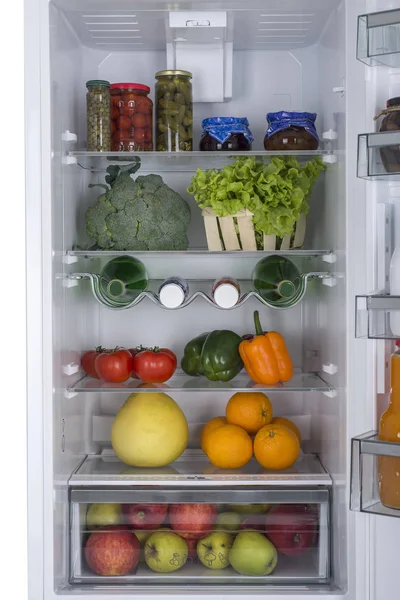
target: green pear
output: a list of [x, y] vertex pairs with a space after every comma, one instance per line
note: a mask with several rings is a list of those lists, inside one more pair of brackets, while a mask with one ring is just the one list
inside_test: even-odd
[[241, 518], [238, 513], [230, 512], [223, 512], [218, 515], [215, 523], [213, 527], [214, 530], [231, 531], [238, 531], [240, 527], [241, 522]]
[[165, 573], [176, 571], [186, 563], [188, 555], [188, 546], [185, 540], [178, 535], [170, 531], [158, 531], [152, 534], [147, 540], [145, 546], [145, 560], [150, 569], [156, 572]]
[[208, 536], [198, 541], [197, 546], [197, 553], [200, 560], [204, 566], [213, 569], [224, 569], [230, 565], [229, 558], [229, 551], [233, 545], [234, 536], [228, 533], [219, 531], [215, 531]]
[[240, 514], [259, 514], [266, 513], [271, 505], [268, 504], [237, 504], [233, 505], [229, 505], [230, 509]]
[[244, 575], [262, 576], [269, 575], [276, 568], [278, 557], [277, 551], [273, 544], [263, 535], [257, 532], [249, 531], [245, 531], [238, 534], [229, 553], [229, 560], [233, 568], [238, 572]]
[[99, 503], [95, 504], [91, 504], [87, 512], [86, 520], [87, 524], [87, 529], [91, 530], [97, 527], [100, 527], [112, 525], [118, 525], [123, 523], [120, 504], [112, 503]]

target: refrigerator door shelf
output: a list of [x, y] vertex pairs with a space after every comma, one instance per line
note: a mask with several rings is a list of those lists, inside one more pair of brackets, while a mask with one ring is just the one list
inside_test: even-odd
[[358, 32], [357, 55], [357, 59], [369, 66], [378, 66], [382, 65], [390, 67], [400, 67], [400, 9], [394, 10], [365, 14], [358, 17]]
[[329, 150], [301, 151], [278, 151], [252, 150], [244, 152], [208, 152], [199, 151], [185, 152], [113, 152], [107, 153], [79, 151], [69, 153], [70, 162], [65, 162], [66, 165], [77, 165], [81, 168], [96, 173], [104, 173], [109, 165], [135, 161], [139, 156], [141, 163], [140, 173], [147, 172], [181, 172], [188, 171], [193, 173], [198, 169], [221, 168], [234, 162], [237, 157], [247, 157], [252, 156], [268, 160], [275, 156], [295, 156], [300, 163], [305, 162], [316, 156], [330, 155]]
[[[350, 510], [394, 517], [400, 517], [400, 509], [389, 508], [383, 505], [380, 500], [379, 489], [379, 468], [393, 470], [394, 467], [400, 471], [400, 443], [395, 443], [379, 441], [377, 431], [371, 431], [352, 439], [351, 480], [351, 487], [350, 506]], [[388, 464], [383, 463], [379, 464], [379, 457], [388, 457]]]
[[[143, 382], [136, 379], [130, 379], [123, 383], [116, 384], [103, 382], [103, 381], [85, 376], [77, 381], [74, 385], [69, 386], [66, 391], [70, 393], [120, 393], [125, 394], [134, 392], [139, 393], [152, 393], [156, 387], [169, 393], [186, 392], [218, 392], [247, 391], [276, 393], [303, 392], [329, 392], [337, 391], [316, 373], [306, 373], [296, 372], [290, 381], [273, 385], [258, 384], [252, 381], [244, 370], [228, 382], [211, 381], [204, 377], [192, 377], [180, 371], [176, 371], [172, 378], [161, 384], [153, 384], [149, 387], [143, 387]], [[57, 390], [62, 393], [66, 390]]]
[[357, 295], [355, 307], [356, 335], [357, 338], [396, 340], [400, 338], [400, 296], [394, 296], [383, 294], [358, 296]]
[[159, 307], [165, 310], [179, 310], [189, 306], [196, 298], [201, 298], [217, 309], [222, 310], [233, 310], [238, 308], [245, 304], [250, 298], [254, 297], [263, 304], [271, 308], [279, 310], [291, 308], [297, 305], [303, 298], [306, 292], [309, 281], [314, 279], [321, 280], [323, 284], [330, 286], [335, 285], [336, 280], [331, 273], [325, 272], [312, 272], [301, 275], [301, 282], [295, 295], [279, 305], [272, 303], [265, 299], [258, 293], [252, 290], [253, 286], [251, 280], [245, 280], [239, 281], [241, 293], [238, 303], [230, 308], [223, 308], [216, 304], [212, 296], [205, 292], [204, 289], [211, 290], [213, 285], [213, 280], [188, 280], [190, 292], [186, 300], [178, 308], [169, 308], [163, 305], [159, 299], [158, 290], [163, 282], [160, 280], [152, 280], [149, 284], [150, 289], [139, 294], [133, 301], [126, 305], [122, 305], [113, 302], [103, 294], [100, 282], [100, 275], [89, 273], [74, 273], [66, 276], [63, 282], [64, 287], [72, 287], [82, 281], [89, 280], [91, 285], [92, 292], [97, 301], [102, 305], [112, 310], [126, 310], [135, 307], [143, 300], [147, 298]]
[[[197, 449], [187, 449], [180, 458], [170, 465], [153, 469], [149, 468], [131, 467], [119, 461], [111, 449], [105, 449], [101, 455], [88, 455], [71, 476], [69, 480], [69, 486], [74, 487], [90, 486], [91, 490], [99, 487], [96, 498], [90, 501], [121, 502], [115, 499], [118, 493], [108, 488], [137, 486], [138, 485], [167, 486], [163, 493], [170, 493], [168, 488], [176, 486], [180, 488], [190, 486], [197, 488], [217, 485], [211, 494], [216, 495], [221, 486], [256, 486], [253, 493], [264, 496], [262, 502], [269, 502], [268, 495], [272, 491], [270, 486], [262, 492], [257, 491], [259, 486], [266, 485], [285, 489], [276, 502], [301, 502], [303, 491], [294, 491], [288, 500], [287, 496], [287, 488], [294, 489], [305, 487], [331, 486], [332, 481], [316, 455], [304, 455], [289, 469], [282, 471], [269, 471], [261, 467], [254, 458], [241, 469], [219, 469], [213, 466], [202, 451]], [[193, 501], [197, 502], [210, 501], [216, 502], [221, 500], [212, 500], [207, 487], [207, 494]], [[253, 494], [249, 501], [258, 502]], [[155, 501], [152, 495], [156, 488], [152, 488], [150, 495]], [[310, 498], [307, 502], [314, 501]]]
[[360, 134], [358, 137], [358, 163], [357, 174], [359, 178], [371, 180], [377, 180], [396, 181], [400, 179], [400, 131], [387, 131], [383, 132]]

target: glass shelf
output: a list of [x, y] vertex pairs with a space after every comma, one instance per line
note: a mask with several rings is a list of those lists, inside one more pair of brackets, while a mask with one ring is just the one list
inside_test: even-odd
[[323, 156], [330, 153], [324, 150], [308, 151], [253, 151], [232, 153], [228, 152], [203, 152], [199, 151], [187, 152], [115, 152], [105, 153], [80, 151], [70, 152], [67, 158], [67, 164], [74, 164], [93, 173], [106, 171], [107, 167], [113, 164], [118, 164], [122, 162], [130, 162], [139, 157], [141, 161], [140, 172], [154, 171], [161, 172], [176, 172], [193, 171], [197, 169], [220, 168], [225, 165], [232, 164], [238, 156], [254, 156], [267, 159], [277, 156], [296, 156], [299, 162], [306, 161], [315, 156]]
[[127, 255], [139, 258], [143, 260], [147, 258], [160, 260], [167, 259], [174, 259], [180, 261], [185, 257], [199, 256], [203, 258], [218, 256], [219, 258], [228, 257], [235, 257], [235, 261], [244, 258], [253, 258], [259, 260], [267, 256], [278, 255], [287, 256], [312, 257], [326, 257], [329, 263], [334, 255], [332, 250], [324, 249], [320, 250], [306, 249], [277, 250], [265, 251], [261, 250], [257, 251], [210, 251], [206, 249], [189, 249], [186, 251], [123, 251], [101, 250], [92, 250], [72, 250], [62, 254], [68, 257], [89, 258], [110, 258]]
[[[233, 310], [242, 306], [251, 298], [255, 298], [263, 304], [277, 310], [292, 308], [298, 304], [303, 298], [306, 292], [310, 281], [314, 279], [332, 279], [332, 274], [325, 272], [313, 272], [301, 275], [301, 282], [295, 296], [289, 302], [278, 305], [269, 302], [263, 298], [256, 292], [252, 290], [252, 284], [251, 280], [239, 280], [240, 286], [241, 296], [236, 305], [231, 308], [222, 308], [215, 303], [210, 293], [213, 285], [213, 280], [194, 280], [188, 279], [189, 289], [189, 295], [182, 305], [177, 308], [167, 308], [159, 301], [158, 291], [163, 281], [161, 280], [153, 280], [149, 282], [149, 289], [139, 294], [136, 299], [124, 306], [112, 303], [109, 299], [104, 296], [100, 284], [100, 275], [91, 273], [74, 273], [67, 276], [68, 279], [80, 282], [86, 280], [90, 281], [91, 289], [96, 300], [102, 305], [111, 310], [126, 310], [135, 307], [146, 298], [150, 300], [160, 308], [167, 310], [180, 310], [185, 308], [198, 298], [201, 298], [217, 309], [222, 310]], [[205, 288], [208, 292], [204, 292]]]
[[[177, 486], [206, 486], [218, 481], [218, 486], [239, 485], [271, 485], [275, 487], [294, 488], [303, 486], [331, 486], [331, 479], [316, 455], [304, 455], [289, 469], [281, 471], [269, 471], [260, 466], [254, 458], [246, 465], [239, 469], [219, 469], [213, 466], [201, 450], [186, 450], [180, 458], [170, 465], [154, 469], [148, 468], [131, 467], [119, 461], [111, 449], [103, 451], [101, 456], [87, 456], [70, 478], [69, 485], [73, 487], [81, 486], [104, 487], [129, 486], [143, 484]], [[292, 501], [300, 501], [300, 495]], [[264, 497], [263, 502], [268, 502]]]
[[[396, 180], [400, 179], [400, 131], [389, 131], [385, 132], [379, 132], [359, 135], [358, 140], [358, 170], [357, 174], [360, 178], [376, 180], [377, 179]], [[388, 155], [388, 160], [384, 162], [390, 162], [390, 171], [386, 170], [382, 160], [382, 155], [384, 156], [385, 148]]]
[[181, 372], [176, 372], [172, 378], [163, 384], [151, 384], [153, 387], [142, 387], [150, 385], [134, 379], [118, 384], [106, 383], [94, 378], [84, 377], [67, 389], [67, 393], [92, 393], [96, 392], [119, 393], [130, 393], [134, 391], [142, 393], [150, 393], [156, 389], [161, 389], [168, 393], [189, 391], [196, 392], [254, 391], [285, 392], [334, 392], [333, 388], [315, 373], [295, 373], [290, 382], [273, 385], [257, 384], [250, 379], [246, 373], [242, 372], [230, 381], [226, 382], [214, 382], [202, 377], [192, 377]]
[[360, 338], [396, 340], [400, 338], [400, 296], [394, 296], [379, 294], [378, 295], [356, 296], [356, 337]]
[[352, 439], [351, 487], [351, 510], [396, 517], [400, 517], [400, 510], [386, 507], [381, 502], [379, 492], [379, 483], [380, 475], [384, 477], [385, 473], [395, 483], [400, 467], [400, 443], [394, 443], [379, 441], [377, 431], [371, 431]]
[[396, 67], [400, 66], [400, 9], [393, 10], [361, 15], [358, 18], [358, 34], [357, 59], [369, 66], [376, 66], [383, 65], [391, 67]]

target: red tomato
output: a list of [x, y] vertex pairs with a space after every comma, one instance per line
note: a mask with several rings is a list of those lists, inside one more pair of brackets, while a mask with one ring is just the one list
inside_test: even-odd
[[96, 358], [95, 365], [96, 370], [99, 376], [103, 381], [111, 383], [121, 383], [126, 381], [130, 378], [133, 366], [133, 361], [132, 356], [128, 350], [120, 348], [116, 348], [115, 350], [102, 353]]
[[146, 349], [136, 355], [133, 360], [133, 370], [137, 375], [139, 379], [146, 383], [162, 383], [171, 378], [175, 371], [177, 364], [177, 359], [175, 355], [171, 350], [163, 348], [156, 348], [152, 349]]
[[135, 143], [140, 144], [144, 142], [146, 138], [146, 129], [136, 128], [134, 130], [134, 139]]
[[149, 114], [145, 115], [145, 120], [146, 122], [145, 127], [152, 129], [152, 124], [153, 120], [152, 118], [152, 114]]
[[137, 94], [133, 92], [123, 92], [122, 97], [122, 99], [125, 104], [125, 106], [135, 106], [135, 102], [137, 99]]
[[131, 126], [132, 126], [130, 118], [125, 116], [120, 116], [116, 121], [116, 123], [117, 129], [124, 130], [130, 130]]
[[113, 135], [116, 131], [116, 126], [114, 121], [111, 121], [111, 135]]
[[81, 365], [86, 374], [90, 377], [99, 379], [98, 375], [95, 368], [95, 361], [98, 355], [106, 351], [106, 350], [101, 347], [99, 347], [94, 350], [88, 351], [84, 354], [81, 360]]
[[125, 130], [117, 129], [114, 135], [113, 136], [113, 142], [118, 142], [122, 140], [129, 140], [130, 138], [130, 132], [129, 130]]
[[119, 111], [118, 107], [114, 106], [112, 109], [111, 114], [111, 119], [114, 120], [118, 119], [120, 115], [120, 111]]
[[148, 98], [140, 96], [136, 98], [136, 111], [143, 114], [151, 114], [152, 112], [152, 104]]
[[122, 115], [126, 117], [132, 118], [135, 114], [136, 113], [136, 109], [133, 107], [129, 107], [127, 106], [122, 109]]
[[121, 96], [113, 95], [112, 94], [111, 99], [112, 106], [119, 106], [119, 102], [121, 101]]
[[132, 125], [137, 128], [144, 128], [146, 127], [147, 119], [146, 115], [145, 115], [138, 113], [132, 117]]
[[318, 517], [312, 506], [301, 504], [299, 505], [279, 505], [272, 507], [266, 516], [266, 534], [275, 546], [279, 552], [287, 556], [298, 556], [315, 545], [318, 533]]

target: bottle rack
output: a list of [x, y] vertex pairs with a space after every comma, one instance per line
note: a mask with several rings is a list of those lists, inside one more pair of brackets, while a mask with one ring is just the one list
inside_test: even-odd
[[370, 66], [377, 66], [382, 65], [392, 67], [400, 67], [400, 9], [393, 10], [361, 15], [358, 19], [358, 32], [357, 55], [358, 60]]
[[166, 310], [178, 310], [187, 307], [197, 298], [201, 298], [217, 309], [224, 310], [232, 310], [241, 307], [251, 298], [255, 298], [268, 307], [275, 309], [285, 309], [294, 307], [301, 301], [305, 294], [310, 281], [314, 279], [321, 280], [326, 285], [333, 285], [335, 280], [331, 273], [325, 272], [311, 272], [306, 274], [301, 275], [301, 283], [295, 297], [290, 299], [290, 302], [283, 303], [279, 306], [264, 299], [256, 292], [251, 290], [251, 281], [245, 280], [239, 281], [241, 290], [250, 290], [243, 293], [236, 305], [231, 308], [223, 308], [217, 305], [209, 294], [203, 288], [211, 289], [213, 281], [204, 280], [188, 280], [190, 290], [192, 290], [189, 296], [184, 303], [177, 308], [168, 308], [161, 304], [157, 293], [162, 281], [154, 280], [150, 282], [150, 287], [154, 289], [145, 291], [139, 294], [136, 299], [124, 306], [114, 303], [104, 296], [101, 289], [100, 282], [100, 275], [91, 273], [76, 273], [68, 275], [66, 281], [70, 284], [74, 284], [87, 279], [90, 283], [92, 292], [96, 300], [102, 305], [111, 310], [126, 310], [135, 307], [146, 298], [150, 299], [157, 306]]

